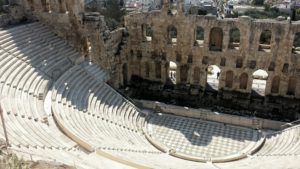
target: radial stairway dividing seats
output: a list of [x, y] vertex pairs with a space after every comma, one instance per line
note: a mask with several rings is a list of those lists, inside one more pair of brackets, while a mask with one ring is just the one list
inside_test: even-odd
[[[220, 144], [220, 148], [230, 150], [225, 143], [231, 137], [238, 140], [239, 133], [243, 133], [246, 129], [238, 130], [238, 127], [220, 128], [220, 124], [180, 117], [160, 118], [153, 118], [158, 114], [150, 115], [145, 113], [123, 97], [106, 83], [109, 78], [108, 74], [91, 63], [85, 62], [81, 64], [76, 63], [83, 59], [78, 52], [53, 33], [45, 26], [39, 23], [33, 23], [0, 30], [0, 98], [11, 150], [24, 159], [43, 160], [60, 162], [83, 169], [114, 168], [127, 168], [127, 166], [138, 168], [153, 168], [157, 169], [168, 168], [176, 169], [181, 168], [201, 169], [222, 168], [232, 169], [230, 168], [248, 169], [250, 164], [268, 167], [273, 164], [278, 168], [284, 168], [284, 161], [293, 157], [294, 164], [299, 160], [300, 143], [299, 138], [299, 125], [291, 128], [268, 135], [264, 145], [255, 155], [250, 153], [257, 148], [254, 141], [251, 145], [255, 148], [247, 149], [235, 149], [235, 152], [245, 159], [230, 162], [214, 164], [214, 158], [195, 159], [195, 153], [184, 154], [188, 151], [182, 151], [180, 147], [198, 148], [192, 143], [197, 140], [187, 132], [193, 128], [200, 131], [193, 131], [198, 138], [205, 139], [210, 136]], [[159, 132], [159, 127], [178, 130], [165, 135]], [[185, 136], [192, 144], [183, 147], [178, 140], [182, 141]], [[51, 105], [53, 114], [49, 110], [45, 111], [45, 105]], [[228, 161], [228, 158], [221, 157], [217, 162]], [[0, 139], [4, 139], [4, 132], [0, 129]], [[206, 129], [202, 127], [209, 123], [212, 127]], [[217, 134], [211, 135], [205, 134], [213, 131]], [[227, 133], [230, 137], [223, 136], [222, 133]], [[202, 161], [210, 163], [200, 163], [195, 161]], [[248, 140], [255, 138], [246, 136]], [[241, 147], [247, 145], [240, 143]], [[49, 97], [49, 102], [44, 100]], [[213, 152], [217, 149], [209, 149]], [[127, 164], [125, 166], [118, 163]]]
[[[112, 88], [105, 83], [106, 77], [102, 70], [97, 67], [94, 68], [85, 62], [80, 65], [76, 65], [60, 77], [54, 84], [52, 90], [52, 109], [56, 120], [61, 129], [71, 138], [76, 142], [91, 152], [95, 151], [101, 155], [114, 160], [131, 166], [144, 168], [167, 167], [179, 165], [190, 165], [194, 167], [200, 165], [191, 161], [200, 161], [204, 162], [211, 161], [222, 162], [240, 159], [246, 157], [247, 153], [250, 153], [257, 148], [262, 142], [257, 142], [260, 138], [259, 134], [251, 129], [246, 129], [233, 126], [228, 126], [227, 132], [235, 132], [235, 129], [242, 133], [247, 131], [250, 137], [240, 138], [233, 136], [237, 139], [236, 144], [241, 147], [236, 150], [236, 152], [231, 152], [229, 147], [226, 149], [228, 156], [217, 158], [204, 158], [199, 160], [191, 158], [182, 158], [190, 161], [186, 161], [170, 156], [168, 151], [159, 151], [146, 139], [148, 130], [145, 129], [149, 123], [147, 116], [138, 108], [123, 97]], [[160, 164], [163, 160], [174, 161], [174, 164]], [[244, 140], [238, 141], [238, 139], [250, 139], [246, 143], [242, 143]], [[221, 142], [219, 148], [226, 145]], [[221, 124], [214, 123], [213, 127]], [[167, 120], [166, 123], [161, 125], [168, 125]], [[239, 136], [243, 137], [243, 133]], [[221, 139], [216, 141], [222, 141]], [[232, 155], [231, 153], [237, 153]]]
[[300, 155], [300, 125], [296, 125], [296, 126], [285, 129], [284, 130], [271, 133], [266, 136], [266, 140], [264, 145], [256, 155], [259, 156], [293, 156]]
[[[52, 116], [46, 113], [44, 107], [44, 99], [52, 85], [54, 79], [58, 78], [62, 73], [73, 65], [72, 60], [67, 57], [79, 57], [80, 55], [76, 50], [66, 44], [62, 39], [57, 37], [48, 29], [40, 23], [32, 23], [8, 29], [0, 30], [0, 102], [3, 109], [3, 115], [9, 140], [11, 146], [9, 149], [26, 160], [43, 160], [60, 162], [83, 169], [92, 168], [102, 168], [99, 166], [110, 164], [114, 167], [115, 163], [95, 155], [95, 153], [90, 154], [85, 151], [76, 143], [63, 134], [57, 127]], [[0, 129], [0, 139], [5, 139], [3, 130]], [[89, 159], [97, 159], [102, 161], [96, 163]]]

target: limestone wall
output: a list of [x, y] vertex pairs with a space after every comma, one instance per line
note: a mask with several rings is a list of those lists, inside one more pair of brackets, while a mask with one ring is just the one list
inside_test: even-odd
[[11, 20], [11, 19], [10, 15], [6, 14], [2, 14], [1, 16], [0, 14], [0, 27], [6, 26]]
[[[136, 75], [148, 80], [159, 81], [165, 83], [168, 76], [169, 62], [171, 61], [177, 63], [176, 78], [177, 83], [197, 85], [205, 90], [207, 78], [207, 67], [210, 65], [216, 65], [221, 69], [219, 89], [244, 93], [250, 93], [253, 79], [252, 74], [259, 69], [265, 70], [268, 74], [268, 76], [265, 95], [282, 96], [290, 98], [300, 98], [300, 55], [292, 53], [292, 49], [294, 38], [296, 33], [300, 32], [300, 22], [294, 22], [271, 20], [256, 20], [246, 17], [240, 17], [236, 19], [218, 19], [213, 16], [184, 15], [179, 9], [176, 15], [169, 15], [166, 8], [161, 9], [163, 10], [128, 15], [125, 19], [125, 25], [129, 33], [128, 47], [124, 53], [123, 59], [123, 63], [128, 65], [127, 75], [126, 79], [130, 80], [131, 75]], [[266, 50], [259, 51], [261, 33], [265, 30], [271, 30], [271, 36], [270, 51]], [[230, 49], [230, 30], [234, 28], [238, 28], [240, 32], [240, 40], [239, 49]], [[221, 39], [221, 50], [217, 51], [211, 50], [211, 42], [214, 35], [212, 29], [217, 28], [222, 29], [222, 37], [216, 37], [217, 41]], [[195, 32], [197, 26], [202, 27], [204, 31], [204, 42], [202, 46], [195, 45]], [[170, 44], [168, 29], [169, 26], [174, 26], [177, 30], [177, 44]], [[143, 25], [148, 25], [151, 29], [153, 33], [152, 40], [148, 42], [145, 38], [145, 33], [143, 29]], [[231, 87], [226, 87], [226, 72], [233, 71], [233, 81]], [[275, 92], [271, 92], [272, 82], [275, 77], [279, 77], [279, 90]], [[240, 89], [241, 74], [246, 74], [248, 78], [247, 81], [246, 89]], [[290, 79], [297, 79], [291, 81], [296, 86], [294, 92], [288, 94], [288, 88]], [[195, 80], [195, 72], [199, 73], [200, 80]], [[146, 63], [150, 67], [147, 74]], [[156, 77], [158, 70], [161, 75]], [[181, 78], [181, 76], [186, 76], [186, 78]], [[121, 76], [125, 74], [120, 72]]]
[[115, 63], [115, 54], [116, 54], [122, 39], [122, 31], [106, 32], [107, 28], [105, 22], [104, 17], [97, 13], [85, 13], [84, 0], [24, 0], [17, 3], [21, 6], [24, 11], [27, 18], [43, 22], [47, 25], [60, 36], [66, 39], [69, 44], [77, 48], [82, 54], [83, 58], [93, 61], [103, 68], [111, 71]]
[[168, 113], [176, 115], [188, 117], [197, 118], [205, 120], [214, 121], [218, 122], [231, 124], [253, 128], [266, 129], [280, 130], [282, 125], [286, 123], [270, 120], [258, 118], [251, 118], [239, 116], [224, 114], [217, 112], [213, 112], [209, 110], [205, 109], [194, 109], [186, 107], [177, 106], [164, 104], [164, 103], [150, 101], [140, 100], [134, 100], [144, 108], [152, 109], [156, 111], [156, 113], [160, 112], [164, 113]]

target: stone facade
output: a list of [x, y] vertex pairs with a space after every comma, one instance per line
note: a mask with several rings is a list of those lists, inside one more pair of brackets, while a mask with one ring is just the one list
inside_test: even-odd
[[[134, 78], [142, 80], [149, 84], [153, 84], [150, 89], [145, 84], [147, 91], [143, 89], [142, 85], [138, 86], [142, 91], [150, 93], [157, 97], [174, 98], [188, 101], [198, 106], [204, 102], [214, 105], [228, 106], [267, 112], [289, 112], [290, 116], [297, 117], [300, 113], [300, 53], [294, 51], [293, 45], [296, 33], [300, 32], [300, 22], [269, 20], [255, 20], [248, 17], [240, 17], [236, 19], [218, 19], [213, 16], [186, 15], [183, 11], [183, 1], [177, 1], [178, 5], [170, 4], [167, 0], [163, 0], [163, 9], [142, 13], [129, 14], [125, 18], [125, 27], [111, 32], [107, 29], [103, 16], [98, 13], [86, 13], [84, 9], [84, 1], [66, 0], [25, 0], [23, 1], [14, 1], [14, 11], [29, 19], [38, 20], [48, 25], [60, 36], [65, 38], [68, 42], [82, 52], [82, 58], [78, 58], [78, 63], [83, 59], [91, 60], [110, 72], [112, 78], [110, 83], [116, 88], [128, 85], [134, 85]], [[268, 75], [264, 96], [252, 96], [253, 73], [260, 69], [266, 71]], [[207, 90], [207, 72], [209, 65], [217, 65], [220, 69], [218, 91]], [[166, 91], [164, 89], [170, 81], [169, 74], [171, 69], [176, 72], [176, 84]], [[271, 32], [270, 42], [266, 44], [261, 43], [261, 36], [264, 31]], [[231, 40], [231, 33], [234, 28], [240, 33], [238, 42]], [[170, 62], [176, 63], [176, 69], [170, 67]], [[198, 35], [199, 30], [202, 34]]]
[[119, 45], [122, 41], [123, 29], [120, 29], [113, 32], [108, 31], [104, 19], [105, 18], [98, 13], [85, 12], [85, 8], [84, 1], [70, 0], [25, 0], [16, 2], [14, 3], [18, 6], [20, 11], [23, 11], [24, 16], [30, 20], [37, 20], [46, 24], [59, 36], [64, 38], [71, 45], [77, 48], [82, 54], [83, 58], [78, 58], [77, 63], [85, 59], [93, 61], [103, 68], [111, 72], [113, 72], [112, 68], [114, 67], [115, 58], [115, 54], [118, 53]]
[[[240, 17], [237, 19], [218, 19], [212, 16], [185, 15], [182, 11], [180, 1], [176, 14], [170, 14], [168, 4], [165, 2], [164, 8], [159, 11], [152, 11], [148, 13], [141, 13], [128, 15], [125, 19], [125, 26], [128, 30], [129, 36], [127, 47], [123, 52], [122, 67], [120, 67], [120, 79], [121, 83], [126, 84], [130, 83], [132, 76], [136, 76], [146, 80], [159, 82], [163, 86], [167, 82], [169, 74], [169, 61], [177, 63], [176, 76], [176, 84], [178, 91], [180, 86], [184, 86], [188, 98], [194, 93], [199, 97], [203, 97], [206, 93], [207, 81], [207, 68], [211, 65], [216, 65], [221, 69], [217, 96], [212, 99], [218, 99], [220, 103], [225, 100], [241, 105], [245, 108], [251, 108], [269, 111], [281, 111], [292, 110], [296, 113], [300, 113], [300, 55], [292, 52], [292, 47], [296, 33], [300, 32], [300, 22], [294, 22], [271, 20], [255, 20], [248, 17]], [[251, 88], [253, 80], [253, 74], [257, 69], [262, 69], [268, 73], [265, 91], [265, 98], [251, 96]], [[236, 28], [238, 29], [240, 33], [240, 40], [233, 49], [230, 40], [230, 30]], [[267, 30], [271, 31], [271, 40], [269, 45], [260, 44], [260, 40], [262, 32]], [[196, 43], [196, 27], [201, 27], [204, 31], [204, 42], [201, 46]], [[169, 32], [171, 26], [176, 28], [176, 42], [172, 38]], [[152, 31], [151, 40], [147, 37], [144, 27], [149, 27]], [[160, 89], [157, 93], [163, 93]]]
[[11, 18], [10, 15], [6, 14], [2, 14], [4, 15], [0, 15], [0, 26], [2, 27], [6, 25], [10, 22]]

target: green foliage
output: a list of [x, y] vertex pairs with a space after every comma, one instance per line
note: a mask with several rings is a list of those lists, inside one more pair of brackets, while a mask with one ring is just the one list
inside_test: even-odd
[[204, 40], [204, 32], [203, 28], [199, 27], [197, 27], [196, 34], [196, 39], [199, 40]]
[[152, 27], [147, 26], [146, 31], [146, 36], [152, 37], [153, 36], [153, 32], [151, 28]]
[[112, 18], [107, 17], [106, 19], [105, 17], [106, 24], [110, 30], [113, 30], [117, 28], [120, 23], [114, 19]]
[[253, 5], [258, 6], [263, 6], [264, 4], [264, 0], [253, 0], [252, 3]]
[[4, 169], [28, 169], [28, 167], [25, 163], [24, 165], [23, 159], [19, 159], [16, 155], [13, 154], [13, 155], [4, 156], [4, 159], [1, 160], [4, 162], [1, 162], [0, 167], [4, 167]]
[[256, 9], [252, 9], [245, 11], [244, 15], [249, 16], [255, 19], [273, 19], [278, 17], [279, 16], [288, 17], [289, 15], [285, 13], [279, 12], [278, 9], [274, 9], [272, 8], [268, 11], [261, 11]]
[[271, 9], [271, 8], [270, 4], [264, 4], [265, 11], [270, 11]]
[[168, 31], [171, 38], [177, 38], [177, 29], [176, 28], [172, 26], [173, 27], [169, 27]]
[[0, 0], [0, 15], [3, 11], [2, 10], [2, 5], [4, 5], [4, 0]]
[[213, 75], [213, 70], [215, 69], [211, 66], [210, 65], [207, 69], [207, 74], [212, 75]]
[[270, 44], [271, 43], [271, 39], [272, 33], [270, 30], [266, 30], [262, 32], [260, 38], [260, 44]]
[[295, 36], [293, 46], [296, 47], [300, 47], [300, 33], [297, 33]]
[[239, 29], [235, 28], [233, 29], [231, 29], [230, 32], [230, 42], [239, 43], [240, 41], [240, 33]]
[[110, 30], [116, 29], [121, 22], [122, 22], [123, 18], [124, 14], [125, 16], [125, 11], [122, 9], [121, 8], [118, 0], [107, 0], [106, 3], [106, 8], [102, 13], [105, 17], [107, 24]]

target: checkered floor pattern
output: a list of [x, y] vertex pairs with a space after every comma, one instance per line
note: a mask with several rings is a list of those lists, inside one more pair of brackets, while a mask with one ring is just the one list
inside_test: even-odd
[[254, 135], [258, 135], [257, 131], [251, 129], [219, 123], [199, 120], [188, 118], [174, 116], [168, 115], [157, 114], [152, 117], [148, 122], [148, 131], [151, 137], [162, 144], [168, 148], [187, 155], [192, 156], [204, 158], [219, 157], [223, 157], [229, 155], [235, 154], [246, 148], [251, 142], [256, 142]]

